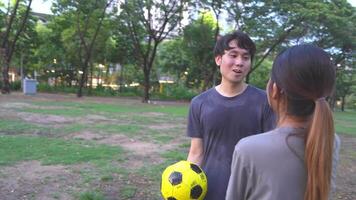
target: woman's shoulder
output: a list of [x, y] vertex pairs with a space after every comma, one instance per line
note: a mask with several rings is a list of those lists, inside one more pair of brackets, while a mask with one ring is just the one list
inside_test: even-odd
[[286, 138], [289, 134], [288, 133], [292, 131], [290, 128], [277, 128], [270, 131], [263, 133], [251, 136], [249, 136], [240, 140], [235, 147], [235, 151], [242, 153], [245, 153], [253, 155], [256, 154], [267, 154], [273, 151], [278, 151], [282, 148], [284, 147], [285, 142]]
[[279, 131], [278, 129], [275, 129], [264, 133], [246, 137], [240, 140], [235, 147], [235, 150], [239, 152], [254, 152], [260, 150], [258, 149], [263, 149], [269, 146], [270, 146], [271, 142], [276, 141], [276, 137], [281, 137], [278, 135]]

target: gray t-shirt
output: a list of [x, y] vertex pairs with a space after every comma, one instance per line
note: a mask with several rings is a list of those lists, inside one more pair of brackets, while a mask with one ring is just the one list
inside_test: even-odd
[[202, 138], [204, 147], [204, 155], [201, 167], [207, 175], [208, 183], [208, 192], [205, 200], [219, 200], [224, 199], [230, 174], [232, 155], [235, 146], [240, 139], [247, 136], [268, 131], [272, 129], [275, 121], [274, 115], [268, 104], [267, 98], [265, 92], [252, 86], [248, 86], [244, 92], [234, 97], [225, 97], [219, 94], [214, 87], [210, 89], [194, 98], [191, 103], [188, 121], [187, 135], [190, 137]]
[[[304, 161], [304, 138], [298, 135], [303, 129], [299, 129], [286, 127], [281, 127], [269, 132], [245, 138], [240, 141], [235, 147], [231, 169], [231, 175], [226, 195], [226, 200], [274, 200], [278, 199], [299, 200], [304, 199], [307, 176]], [[331, 186], [332, 190], [335, 186], [336, 168], [338, 160], [338, 155], [340, 143], [340, 139], [335, 135]]]

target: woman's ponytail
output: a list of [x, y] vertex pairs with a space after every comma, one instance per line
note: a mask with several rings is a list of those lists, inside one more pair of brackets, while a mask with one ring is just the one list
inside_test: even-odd
[[324, 97], [315, 101], [315, 108], [311, 125], [310, 126], [309, 132], [306, 138], [305, 157], [305, 163], [307, 171], [307, 181], [305, 193], [304, 200], [327, 200], [329, 197], [330, 185], [331, 179], [333, 147], [334, 141], [334, 127], [332, 111]]

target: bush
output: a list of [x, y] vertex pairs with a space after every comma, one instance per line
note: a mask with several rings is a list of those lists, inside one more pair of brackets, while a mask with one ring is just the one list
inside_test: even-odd
[[[10, 82], [10, 91], [17, 91], [21, 90], [21, 82], [19, 79], [18, 81]], [[3, 83], [4, 82], [0, 81], [0, 88], [2, 88], [3, 84]]]
[[356, 110], [356, 94], [352, 94], [346, 97], [346, 104], [345, 106], [346, 108]]
[[163, 87], [163, 92], [161, 93], [156, 92], [152, 94], [152, 95], [153, 98], [157, 98], [165, 100], [190, 100], [195, 96], [199, 93], [198, 92], [188, 88], [186, 86], [179, 84], [165, 84]]
[[[183, 85], [177, 84], [165, 84], [164, 86], [163, 93], [155, 92], [151, 92], [151, 97], [155, 99], [168, 100], [190, 100], [199, 93], [198, 92], [188, 88]], [[137, 97], [142, 97], [143, 93], [143, 88], [139, 87], [124, 87], [121, 91], [113, 89], [109, 87], [103, 87], [102, 85], [98, 85], [97, 87], [92, 89], [90, 95], [95, 96], [114, 96]], [[66, 93], [77, 93], [79, 87], [75, 86], [51, 86], [46, 83], [39, 83], [37, 86], [37, 90], [40, 92], [44, 92], [55, 93], [59, 92]], [[83, 88], [83, 95], [88, 94], [88, 88]]]
[[13, 91], [17, 91], [21, 90], [21, 80], [16, 81], [12, 82], [10, 84], [10, 90]]
[[[92, 88], [91, 93], [90, 95], [95, 96], [141, 96], [142, 94], [140, 88], [132, 88], [134, 87], [127, 88], [123, 88], [122, 93], [117, 90], [113, 89], [109, 87], [103, 87], [102, 85], [98, 85], [96, 88]], [[59, 92], [64, 93], [77, 93], [77, 92], [79, 88], [78, 86], [64, 86], [66, 85], [50, 86], [49, 84], [45, 83], [39, 83], [37, 86], [37, 90], [40, 92], [59, 93]], [[89, 88], [83, 88], [82, 93], [83, 91], [83, 95], [89, 94], [88, 93]]]

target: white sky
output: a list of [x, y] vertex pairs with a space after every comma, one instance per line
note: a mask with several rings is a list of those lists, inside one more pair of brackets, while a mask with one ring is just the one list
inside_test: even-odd
[[[51, 13], [51, 11], [50, 9], [52, 0], [33, 0], [32, 5], [33, 6], [31, 6], [34, 12], [37, 12], [49, 14]], [[356, 7], [356, 0], [347, 0], [352, 6]], [[4, 3], [4, 1], [6, 2], [9, 0], [2, 0]]]
[[52, 13], [50, 9], [52, 2], [52, 0], [33, 0], [32, 3], [31, 7], [34, 12], [44, 13], [46, 14], [50, 14]]
[[[31, 6], [34, 12], [37, 12], [49, 14], [51, 13], [50, 7], [51, 7], [52, 0], [33, 0], [32, 5], [33, 6]], [[356, 0], [347, 0], [352, 6], [356, 7]], [[1, 1], [6, 3], [10, 0], [0, 0]]]

